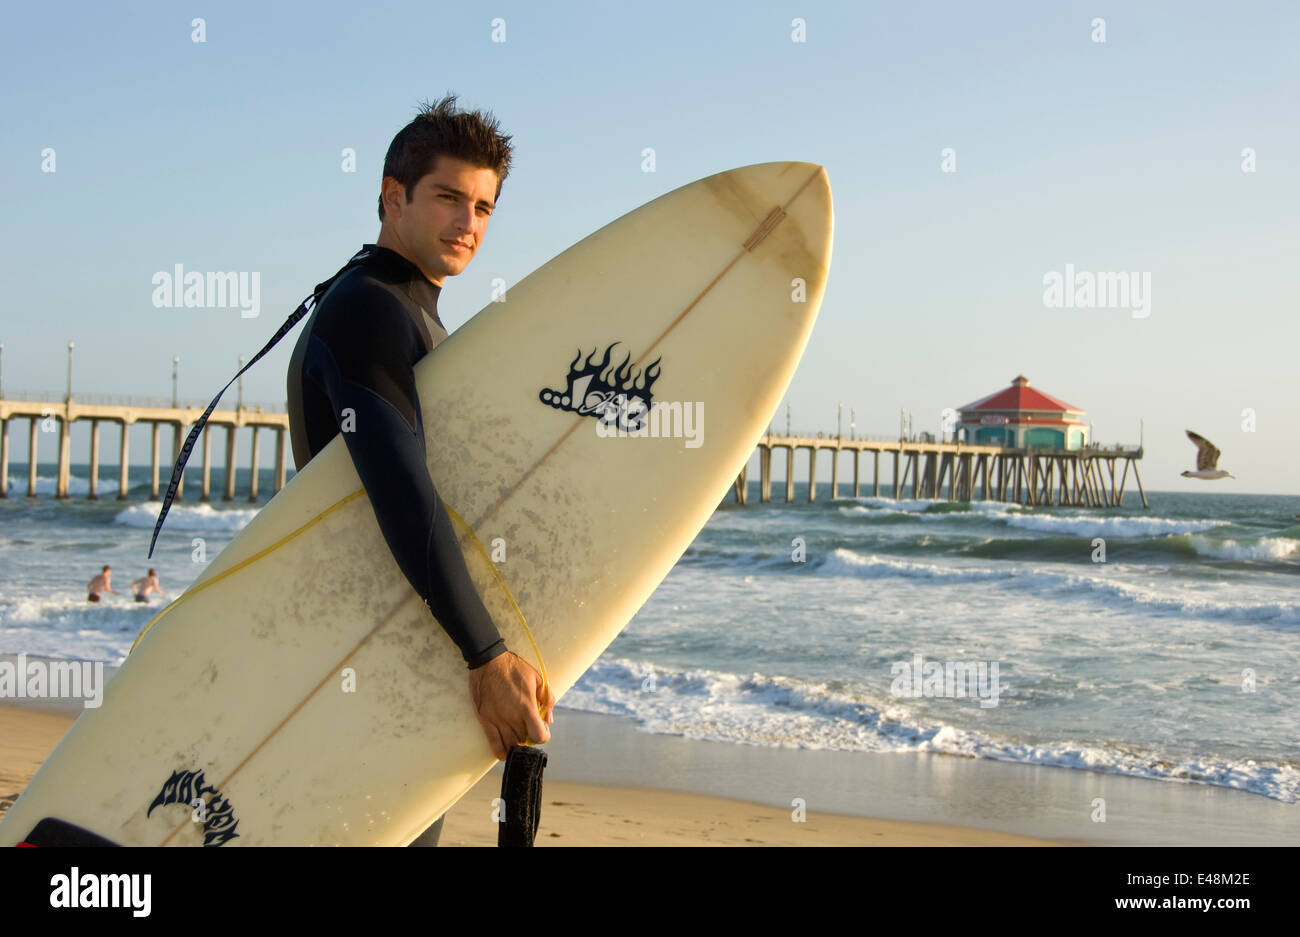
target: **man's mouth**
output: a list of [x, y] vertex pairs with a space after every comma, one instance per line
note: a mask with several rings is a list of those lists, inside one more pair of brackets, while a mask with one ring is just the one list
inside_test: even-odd
[[456, 253], [467, 252], [472, 248], [469, 245], [453, 241], [448, 241], [444, 239], [443, 242], [453, 249]]

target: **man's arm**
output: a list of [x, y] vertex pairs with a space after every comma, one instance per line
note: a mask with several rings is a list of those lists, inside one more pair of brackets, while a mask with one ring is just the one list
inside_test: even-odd
[[[479, 667], [506, 651], [505, 643], [488, 614], [470, 578], [451, 521], [427, 471], [425, 440], [412, 367], [419, 340], [406, 310], [388, 291], [378, 287], [348, 291], [348, 311], [338, 307], [317, 322], [304, 363], [304, 374], [320, 382], [341, 425], [345, 409], [352, 411], [349, 430], [342, 433], [355, 467], [371, 501], [382, 533], [403, 573], [456, 644], [470, 668]], [[343, 314], [358, 317], [348, 323]]]

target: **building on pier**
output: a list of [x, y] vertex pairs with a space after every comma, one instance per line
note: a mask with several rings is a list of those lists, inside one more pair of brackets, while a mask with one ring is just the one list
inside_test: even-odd
[[1083, 419], [1084, 411], [1031, 386], [1027, 377], [1021, 375], [1014, 378], [1010, 386], [960, 408], [957, 428], [958, 440], [976, 445], [996, 445], [1014, 448], [1077, 450], [1089, 445], [1089, 426]]

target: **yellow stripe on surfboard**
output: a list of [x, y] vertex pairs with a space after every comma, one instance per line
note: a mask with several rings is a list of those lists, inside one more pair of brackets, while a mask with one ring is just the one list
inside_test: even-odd
[[[148, 622], [134, 641], [128, 654], [133, 651], [143, 637], [155, 624], [184, 599], [195, 594], [264, 558], [303, 533], [337, 510], [365, 495], [364, 487], [341, 499], [311, 520], [269, 546], [186, 591], [181, 597], [170, 603]], [[544, 691], [549, 688], [549, 680], [540, 650], [523, 613], [497, 567], [473, 530], [456, 511], [444, 502], [444, 507], [450, 517], [468, 534], [476, 548], [485, 561], [509, 603], [533, 649], [542, 678]], [[546, 714], [544, 704], [538, 704], [539, 713], [544, 719]], [[526, 740], [525, 745], [537, 744]]]

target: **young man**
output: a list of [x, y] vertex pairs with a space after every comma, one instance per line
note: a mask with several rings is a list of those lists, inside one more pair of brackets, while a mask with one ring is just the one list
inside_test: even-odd
[[[470, 580], [452, 523], [428, 475], [421, 409], [412, 366], [447, 336], [435, 309], [444, 278], [461, 274], [480, 247], [510, 164], [512, 147], [490, 114], [457, 112], [451, 94], [422, 112], [395, 136], [386, 154], [379, 202], [380, 234], [355, 257], [363, 261], [340, 276], [318, 301], [293, 353], [288, 374], [289, 422], [295, 462], [299, 470], [339, 432], [345, 410], [351, 409], [344, 439], [387, 542], [400, 568], [461, 652], [469, 668], [469, 693], [495, 757], [504, 761], [513, 744], [548, 741], [554, 702], [534, 667], [508, 650]], [[435, 845], [441, 826], [441, 817], [413, 845]]]
[[97, 602], [101, 601], [101, 593], [106, 592], [113, 594], [119, 594], [111, 588], [111, 566], [106, 565], [102, 567], [101, 573], [94, 577], [87, 585], [89, 602]]
[[131, 585], [136, 603], [147, 603], [150, 592], [155, 591], [166, 599], [166, 595], [160, 587], [155, 569], [150, 568], [146, 576], [136, 580]]

